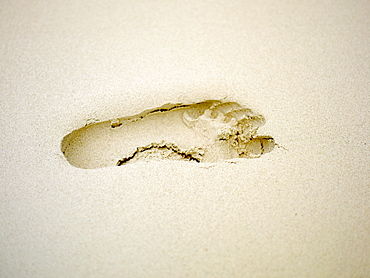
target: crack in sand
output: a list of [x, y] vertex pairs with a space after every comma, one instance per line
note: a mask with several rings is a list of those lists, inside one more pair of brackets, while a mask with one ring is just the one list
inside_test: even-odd
[[[162, 143], [151, 143], [150, 145], [143, 147], [138, 147], [136, 151], [131, 155], [122, 159], [117, 162], [117, 166], [120, 166], [132, 160], [137, 157], [140, 153], [144, 153], [149, 151], [152, 150], [156, 150], [151, 154], [154, 154], [152, 158], [159, 156], [160, 157], [164, 157], [168, 158], [172, 156], [171, 155], [175, 154], [179, 156], [180, 158], [178, 159], [184, 159], [182, 160], [201, 162], [200, 158], [203, 154], [198, 151], [199, 152], [194, 152], [194, 150], [188, 150], [182, 151], [179, 147], [172, 143], [168, 143], [164, 142]], [[168, 154], [164, 154], [166, 153], [162, 150], [167, 150], [171, 152]]]

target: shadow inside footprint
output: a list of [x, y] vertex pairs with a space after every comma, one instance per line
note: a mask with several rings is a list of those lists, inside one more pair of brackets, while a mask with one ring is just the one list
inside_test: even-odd
[[207, 101], [191, 104], [166, 104], [158, 108], [150, 109], [136, 115], [90, 124], [70, 133], [63, 138], [61, 145], [61, 150], [70, 164], [76, 167], [88, 169], [112, 166], [119, 166], [139, 160], [160, 159], [167, 159], [200, 162], [214, 162], [237, 158], [256, 158], [265, 153], [271, 152], [276, 144], [271, 136], [257, 136], [257, 129], [264, 124], [265, 120], [263, 116], [255, 113], [251, 109], [245, 108], [235, 102], [224, 102], [217, 100], [207, 100]]

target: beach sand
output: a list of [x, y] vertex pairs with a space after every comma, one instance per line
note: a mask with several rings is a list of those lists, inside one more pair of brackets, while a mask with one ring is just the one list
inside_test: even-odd
[[[15, 1], [2, 2], [0, 12], [1, 169], [0, 204], [0, 277], [367, 277], [370, 272], [370, 214], [369, 209], [370, 187], [370, 142], [369, 21], [370, 7], [367, 1], [278, 2], [274, 1], [100, 1]], [[212, 99], [235, 101], [262, 114], [267, 121], [258, 133], [271, 136], [282, 147], [255, 159], [243, 159], [235, 163], [206, 164], [181, 161], [140, 161], [122, 166], [93, 169], [76, 168], [68, 163], [61, 150], [62, 139], [69, 133], [88, 124], [132, 115], [168, 103], [194, 103]]]

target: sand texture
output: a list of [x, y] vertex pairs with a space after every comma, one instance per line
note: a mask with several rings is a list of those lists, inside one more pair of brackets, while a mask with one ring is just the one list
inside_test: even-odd
[[[370, 120], [370, 36], [370, 6], [368, 1], [226, 1], [221, 0], [159, 1], [140, 0], [25, 1], [2, 1], [0, 9], [0, 145], [0, 277], [344, 277], [370, 277], [370, 235]], [[201, 110], [173, 105], [198, 105], [211, 100], [237, 104], [261, 117], [261, 122], [243, 110], [248, 129], [234, 130], [238, 115], [228, 118], [228, 111], [222, 111], [214, 118], [211, 105]], [[269, 153], [261, 155], [261, 139], [258, 135], [272, 138], [278, 145]], [[248, 137], [252, 143], [242, 155], [239, 142], [245, 143]], [[213, 162], [203, 162], [206, 150], [211, 150]], [[216, 138], [232, 142], [213, 148]], [[131, 121], [126, 117], [144, 115], [143, 120]], [[150, 113], [161, 107], [169, 111]], [[67, 136], [79, 130], [80, 137]], [[260, 157], [254, 159], [244, 159], [252, 154]], [[222, 137], [226, 128], [231, 135]], [[96, 145], [89, 150], [87, 142]], [[64, 138], [71, 139], [69, 147]]]

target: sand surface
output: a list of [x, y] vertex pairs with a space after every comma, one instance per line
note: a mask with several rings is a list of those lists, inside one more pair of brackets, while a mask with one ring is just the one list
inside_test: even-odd
[[[370, 190], [370, 112], [370, 36], [370, 7], [367, 1], [193, 1], [25, 1], [15, 0], [0, 3], [0, 126], [1, 161], [0, 212], [0, 277], [368, 277], [370, 272], [370, 212], [369, 208]], [[270, 135], [283, 147], [259, 158], [208, 166], [180, 161], [157, 161], [96, 169], [82, 169], [71, 166], [61, 152], [61, 142], [64, 136], [88, 123], [131, 115], [168, 103], [190, 103], [222, 98], [240, 103], [262, 114], [267, 121], [258, 133]]]

